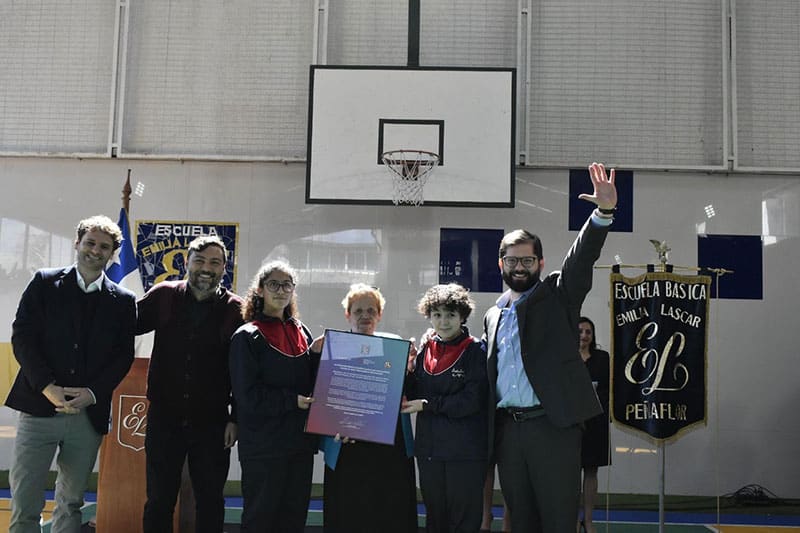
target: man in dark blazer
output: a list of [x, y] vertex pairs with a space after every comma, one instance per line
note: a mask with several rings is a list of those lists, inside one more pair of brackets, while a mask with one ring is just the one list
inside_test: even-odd
[[77, 263], [70, 267], [38, 270], [21, 297], [12, 331], [12, 346], [20, 369], [5, 404], [20, 412], [9, 477], [12, 495], [11, 533], [38, 532], [48, 471], [55, 454], [57, 458], [56, 507], [53, 513], [52, 531], [79, 531], [84, 494], [103, 435], [109, 431], [111, 394], [127, 373], [133, 361], [136, 314], [134, 294], [112, 282], [105, 276], [104, 269], [112, 254], [121, 244], [122, 236], [118, 226], [105, 216], [93, 216], [78, 223], [76, 243]]
[[490, 447], [497, 462], [502, 490], [510, 511], [512, 532], [574, 533], [580, 488], [581, 422], [602, 412], [586, 369], [580, 357], [576, 328], [582, 303], [592, 284], [592, 269], [604, 243], [617, 201], [614, 169], [608, 177], [602, 164], [593, 163], [589, 168], [594, 190], [593, 195], [583, 194], [579, 196], [598, 205], [580, 232], [565, 258], [560, 271], [541, 278], [544, 261], [541, 242], [538, 237], [524, 230], [514, 230], [501, 240], [498, 265], [509, 288], [485, 314], [484, 323], [490, 391]]

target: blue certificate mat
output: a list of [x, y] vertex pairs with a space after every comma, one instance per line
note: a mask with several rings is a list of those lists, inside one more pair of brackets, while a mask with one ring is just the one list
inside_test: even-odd
[[393, 444], [401, 399], [410, 342], [402, 339], [368, 335], [328, 329], [324, 335], [324, 345], [313, 395], [315, 402], [311, 405], [306, 432], [332, 436], [338, 434], [354, 439], [385, 444]]

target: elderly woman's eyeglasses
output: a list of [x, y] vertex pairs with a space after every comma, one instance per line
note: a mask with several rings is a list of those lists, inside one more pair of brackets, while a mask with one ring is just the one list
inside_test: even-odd
[[524, 268], [528, 269], [534, 266], [538, 259], [536, 256], [514, 257], [516, 256], [505, 256], [501, 258], [503, 263], [506, 267], [514, 269], [520, 262]]
[[280, 290], [286, 293], [292, 292], [295, 288], [295, 284], [291, 281], [286, 281], [282, 282], [271, 280], [266, 282], [265, 286], [269, 292], [276, 293]]

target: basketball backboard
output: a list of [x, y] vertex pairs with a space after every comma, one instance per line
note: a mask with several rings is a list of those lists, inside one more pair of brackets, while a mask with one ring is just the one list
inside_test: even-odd
[[383, 163], [382, 154], [388, 151], [406, 149], [433, 152], [439, 156], [438, 165], [431, 171], [424, 188], [424, 205], [495, 207], [514, 207], [515, 119], [515, 69], [351, 66], [324, 66], [312, 65], [310, 75], [306, 202], [311, 203], [392, 205], [392, 175]]

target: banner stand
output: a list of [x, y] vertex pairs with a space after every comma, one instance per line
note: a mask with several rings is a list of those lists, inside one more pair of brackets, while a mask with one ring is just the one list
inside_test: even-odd
[[664, 533], [665, 515], [665, 457], [666, 445], [664, 441], [660, 441], [658, 445], [659, 454], [661, 458], [660, 466], [659, 487], [659, 533]]
[[[671, 273], [675, 270], [699, 272], [714, 274], [718, 284], [719, 277], [725, 274], [733, 273], [733, 271], [722, 268], [700, 268], [696, 267], [667, 265], [667, 255], [670, 249], [665, 241], [650, 240], [659, 256], [660, 265], [646, 264], [632, 264], [598, 265], [594, 268], [601, 269], [611, 269], [618, 277], [621, 268], [629, 268], [644, 269], [649, 273], [658, 273], [662, 276], [666, 273]], [[624, 429], [632, 429], [637, 433], [643, 433], [653, 442], [657, 445], [657, 450], [660, 457], [659, 489], [658, 508], [659, 524], [658, 533], [664, 533], [665, 515], [665, 503], [666, 441], [678, 439], [676, 432], [668, 436], [661, 436], [653, 435], [644, 430], [628, 426], [620, 422], [614, 414], [611, 419]], [[614, 309], [613, 286], [612, 282], [611, 316], [612, 326], [612, 341], [614, 336]], [[611, 386], [611, 394], [612, 406], [614, 401], [614, 387]], [[612, 351], [612, 362], [616, 356], [617, 346]], [[612, 382], [614, 378], [614, 371], [612, 367]], [[715, 297], [720, 298], [718, 289]], [[612, 416], [616, 410], [612, 407]], [[650, 388], [651, 394], [655, 387]], [[612, 281], [616, 275], [612, 274]], [[645, 312], [645, 316], [650, 316]], [[701, 422], [705, 422], [704, 418]]]

